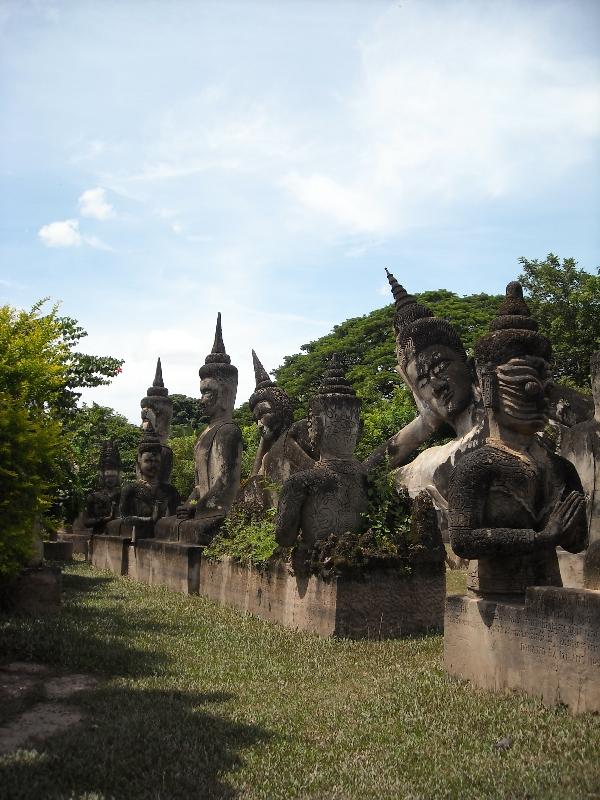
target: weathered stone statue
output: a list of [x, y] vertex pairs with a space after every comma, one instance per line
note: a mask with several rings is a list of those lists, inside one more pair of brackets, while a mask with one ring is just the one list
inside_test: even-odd
[[295, 473], [284, 483], [279, 500], [276, 527], [276, 539], [281, 546], [292, 546], [300, 535], [303, 544], [310, 548], [316, 541], [333, 534], [359, 531], [365, 524], [363, 516], [367, 508], [367, 492], [366, 469], [353, 455], [360, 432], [360, 412], [361, 402], [346, 379], [336, 356], [333, 357], [318, 392], [310, 401], [309, 432], [319, 458], [312, 468]]
[[463, 456], [453, 472], [449, 489], [449, 524], [450, 542], [456, 554], [471, 561], [468, 579], [468, 590], [482, 596], [505, 595], [523, 595], [527, 586], [562, 585], [556, 553], [558, 545], [574, 553], [584, 549], [587, 537], [582, 489], [575, 469], [567, 460], [549, 451], [535, 434], [544, 428], [547, 421], [548, 368], [551, 357], [551, 345], [547, 338], [540, 334], [524, 300], [520, 283], [514, 282], [507, 285], [506, 298], [488, 333], [476, 343], [475, 355], [489, 426], [489, 435], [484, 445]]
[[140, 476], [137, 480], [123, 486], [119, 508], [119, 517], [108, 523], [106, 530], [108, 534], [129, 537], [134, 535], [136, 539], [151, 538], [154, 534], [154, 527], [157, 520], [166, 515], [175, 513], [179, 500], [179, 495], [174, 487], [160, 480], [162, 448], [160, 440], [153, 430], [152, 424], [148, 422], [141, 438], [137, 454], [136, 473]]
[[173, 463], [173, 453], [167, 442], [169, 436], [173, 410], [173, 401], [168, 395], [168, 389], [164, 386], [160, 356], [157, 361], [155, 376], [153, 383], [147, 390], [147, 395], [140, 401], [141, 409], [142, 429], [145, 430], [150, 424], [161, 443], [161, 458], [160, 481], [169, 484]]
[[[442, 530], [447, 528], [447, 495], [449, 478], [455, 464], [466, 452], [484, 440], [484, 416], [477, 379], [457, 332], [449, 322], [435, 317], [431, 310], [419, 303], [398, 283], [393, 275], [386, 270], [394, 298], [395, 308], [394, 324], [398, 364], [397, 370], [413, 394], [419, 413], [417, 417], [372, 454], [364, 463], [370, 471], [387, 455], [391, 469], [397, 468], [396, 481], [399, 489], [405, 488], [413, 498], [425, 489], [430, 493], [437, 511]], [[456, 433], [456, 438], [445, 445], [430, 447], [407, 464], [409, 456], [446, 422]]]
[[306, 420], [293, 423], [292, 404], [286, 392], [272, 381], [254, 351], [252, 351], [256, 388], [248, 401], [260, 432], [260, 441], [255, 460], [252, 475], [262, 476], [268, 484], [281, 484], [295, 472], [312, 467], [315, 461], [308, 452], [308, 428]]
[[101, 446], [98, 478], [97, 482], [98, 488], [88, 496], [85, 508], [81, 516], [81, 521], [84, 527], [96, 534], [104, 532], [106, 525], [118, 515], [121, 490], [121, 465], [118, 447], [113, 440], [105, 440]]
[[239, 488], [240, 480], [242, 441], [241, 431], [232, 418], [237, 388], [238, 373], [225, 349], [222, 336], [221, 317], [219, 312], [213, 348], [199, 371], [200, 381], [200, 405], [208, 424], [199, 437], [195, 447], [195, 487], [187, 501], [178, 507], [176, 515], [161, 519], [156, 526], [156, 538], [194, 544], [208, 544], [224, 520]]
[[587, 502], [587, 515], [590, 546], [593, 542], [600, 540], [600, 351], [596, 351], [590, 360], [591, 377], [595, 411], [594, 416], [590, 420], [577, 424], [563, 432], [561, 446], [561, 454], [575, 466], [582, 483]]

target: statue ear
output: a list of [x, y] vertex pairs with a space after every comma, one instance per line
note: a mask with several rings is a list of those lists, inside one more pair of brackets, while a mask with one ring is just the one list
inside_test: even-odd
[[497, 377], [494, 369], [489, 364], [481, 371], [481, 387], [483, 398], [483, 403], [485, 408], [496, 409], [498, 405], [498, 392]]

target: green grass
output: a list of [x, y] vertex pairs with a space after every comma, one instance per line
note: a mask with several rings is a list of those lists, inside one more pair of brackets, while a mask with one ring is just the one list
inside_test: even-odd
[[[49, 620], [0, 618], [0, 652], [14, 658], [47, 662], [65, 669], [103, 675], [104, 683], [80, 698], [87, 721], [43, 745], [0, 759], [0, 798], [202, 798], [404, 798], [430, 800], [446, 798], [552, 799], [600, 797], [600, 717], [589, 715], [573, 717], [563, 708], [547, 709], [529, 698], [483, 693], [444, 674], [440, 635], [386, 642], [334, 640], [293, 632], [212, 604], [201, 598], [184, 596], [113, 577], [79, 562], [65, 570], [66, 603], [60, 616]], [[500, 753], [493, 744], [506, 735], [515, 740], [511, 748]]]

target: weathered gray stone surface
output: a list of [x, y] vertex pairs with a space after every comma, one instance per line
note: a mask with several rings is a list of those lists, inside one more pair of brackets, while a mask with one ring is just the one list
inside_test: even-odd
[[408, 577], [398, 570], [385, 570], [366, 573], [363, 579], [340, 577], [327, 581], [315, 576], [296, 577], [281, 563], [259, 570], [225, 557], [221, 562], [201, 561], [199, 593], [219, 603], [295, 629], [312, 632], [324, 637], [335, 636], [359, 639], [366, 638], [393, 638], [442, 628], [445, 596], [445, 575], [443, 566], [424, 565]]
[[[147, 430], [149, 426], [157, 435], [161, 444], [161, 464], [159, 476], [160, 483], [169, 484], [173, 465], [173, 453], [167, 442], [169, 437], [173, 411], [173, 401], [164, 385], [162, 371], [161, 359], [158, 357], [153, 385], [148, 388], [146, 396], [140, 401], [141, 409], [142, 429]], [[139, 471], [137, 477], [141, 477]]]
[[117, 575], [126, 575], [128, 568], [128, 550], [131, 539], [125, 537], [99, 534], [92, 537], [90, 544], [90, 552], [88, 557], [92, 565], [99, 569], [108, 570]]
[[175, 591], [185, 594], [197, 594], [199, 589], [200, 571], [200, 563], [203, 547], [199, 546], [149, 539], [142, 539], [129, 546], [128, 565], [128, 577], [152, 585], [163, 585]]
[[106, 440], [102, 443], [99, 460], [99, 468], [97, 480], [97, 489], [89, 494], [86, 501], [86, 507], [74, 523], [76, 530], [82, 533], [103, 533], [107, 524], [118, 515], [120, 499], [121, 468], [120, 455], [116, 443], [111, 440]]
[[451, 596], [447, 599], [444, 638], [444, 661], [447, 672], [468, 679], [480, 687], [497, 691], [521, 691], [540, 698], [548, 705], [565, 704], [575, 713], [589, 711], [600, 712], [600, 592], [552, 587], [528, 588], [524, 603], [499, 602], [464, 596]]
[[154, 538], [191, 544], [209, 544], [227, 515], [239, 489], [241, 469], [242, 437], [239, 427], [232, 418], [237, 388], [238, 373], [226, 352], [222, 336], [221, 317], [219, 313], [213, 347], [199, 371], [201, 397], [199, 403], [208, 424], [195, 445], [195, 486], [188, 500], [177, 508], [177, 513], [163, 518], [156, 525]]
[[586, 588], [584, 582], [584, 552], [574, 554], [559, 548], [557, 551], [558, 562], [562, 584], [566, 588]]
[[73, 554], [79, 554], [83, 555], [87, 558], [89, 549], [89, 545], [91, 537], [91, 533], [72, 533], [65, 531], [58, 531], [58, 541], [69, 542], [73, 545]]

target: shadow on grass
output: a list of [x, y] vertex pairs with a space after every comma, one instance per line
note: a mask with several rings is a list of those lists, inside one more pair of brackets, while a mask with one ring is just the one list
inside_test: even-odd
[[234, 696], [223, 693], [175, 692], [104, 687], [82, 696], [79, 702], [86, 716], [81, 724], [37, 747], [15, 753], [0, 760], [0, 796], [19, 799], [95, 796], [128, 800], [148, 798], [235, 798], [237, 793], [228, 782], [227, 776], [243, 764], [241, 751], [273, 736], [261, 727], [230, 721], [205, 710], [205, 706], [226, 702]]

